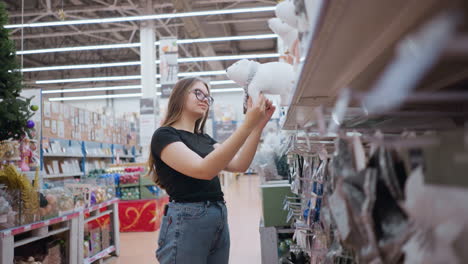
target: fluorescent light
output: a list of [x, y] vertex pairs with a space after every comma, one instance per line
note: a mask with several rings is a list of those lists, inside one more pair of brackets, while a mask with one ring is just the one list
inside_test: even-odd
[[48, 94], [63, 93], [82, 92], [102, 91], [119, 90], [136, 89], [140, 89], [143, 87], [140, 85], [129, 85], [127, 86], [123, 86], [105, 87], [101, 87], [81, 88], [66, 89], [58, 90], [44, 90], [43, 89], [42, 94]]
[[[78, 88], [63, 89], [49, 90], [44, 90], [43, 89], [42, 94], [53, 94], [62, 93], [83, 92], [104, 91], [114, 91], [119, 90], [136, 89], [140, 89], [143, 87], [140, 85], [127, 85], [125, 86], [120, 86], [100, 87]], [[220, 81], [212, 81], [211, 80], [210, 85], [215, 85], [230, 84], [234, 83], [233, 81], [229, 80], [222, 80]], [[242, 92], [242, 88], [226, 88], [222, 89], [213, 89], [219, 91], [223, 90], [236, 89], [241, 89]], [[156, 84], [156, 87], [161, 87], [161, 84]]]
[[[219, 81], [210, 81], [209, 84], [212, 85], [217, 85], [230, 84], [234, 84], [235, 82], [231, 80], [221, 80]], [[156, 84], [156, 87], [159, 87], [157, 88], [161, 87], [161, 84]]]
[[277, 53], [272, 53], [274, 54], [255, 54], [241, 55], [221, 56], [198, 57], [190, 58], [182, 58], [178, 59], [179, 64], [180, 63], [193, 62], [207, 61], [211, 61], [232, 60], [242, 59], [261, 58], [270, 58], [277, 57], [281, 56]]
[[[107, 81], [130, 80], [141, 79], [141, 75], [131, 75], [129, 76], [121, 76], [99, 77], [78, 78], [66, 79], [44, 80], [39, 80], [34, 83], [38, 84], [49, 84], [60, 83], [83, 82], [90, 82]], [[200, 72], [188, 72], [180, 73], [177, 75], [181, 77], [198, 76], [205, 76], [220, 75], [224, 75], [227, 73], [224, 71], [202, 71]], [[157, 78], [160, 78], [160, 75], [156, 75]]]
[[259, 39], [263, 39], [276, 38], [279, 36], [275, 34], [262, 34], [260, 35], [251, 35], [239, 36], [219, 37], [208, 38], [192, 39], [185, 39], [177, 40], [178, 45], [179, 44], [188, 44], [206, 42], [212, 42], [231, 41], [240, 40]]
[[13, 28], [32, 27], [50, 27], [55, 26], [76, 25], [87, 24], [110, 23], [121, 22], [138, 21], [149, 20], [166, 19], [173, 18], [192, 17], [199, 16], [216, 15], [229, 14], [244, 13], [261, 12], [274, 11], [276, 7], [274, 6], [269, 6], [265, 7], [236, 9], [213, 10], [179, 13], [159, 14], [139, 16], [118, 17], [112, 18], [88, 19], [79, 20], [63, 21], [44, 22], [25, 24], [16, 24], [6, 25], [3, 27], [11, 29]]
[[68, 97], [64, 97], [50, 98], [47, 100], [52, 101], [65, 101], [84, 100], [90, 100], [105, 99], [126, 98], [137, 97], [141, 97], [143, 93], [135, 93], [131, 94], [126, 94], [106, 95], [102, 95], [86, 96]]
[[[131, 48], [140, 47], [141, 43], [123, 43], [121, 44], [115, 44], [99, 45], [87, 46], [67, 47], [57, 48], [43, 49], [31, 50], [17, 51], [16, 54], [19, 55], [37, 54], [46, 53], [53, 53], [74, 51], [93, 50], [113, 49], [124, 48]], [[261, 39], [277, 38], [279, 36], [275, 34], [262, 34], [260, 35], [250, 35], [240, 36], [220, 37], [206, 38], [194, 39], [185, 39], [177, 40], [177, 44], [187, 44], [209, 42], [232, 41], [238, 40]], [[159, 46], [159, 40], [154, 44]]]
[[[127, 94], [107, 95], [102, 95], [86, 96], [68, 97], [64, 97], [50, 98], [47, 100], [52, 101], [65, 101], [88, 100], [109, 99], [126, 98], [141, 97], [143, 93], [135, 93], [131, 94]], [[241, 88], [222, 88], [220, 89], [212, 89], [211, 92], [214, 93], [222, 93], [237, 92], [241, 92], [245, 91]], [[157, 95], [160, 96], [162, 92], [157, 92]]]
[[[85, 96], [69, 97], [65, 97], [49, 98], [49, 101], [62, 101], [83, 100], [90, 100], [105, 99], [126, 98], [137, 97], [141, 97], [143, 93], [134, 93], [132, 94], [128, 94], [106, 95], [101, 95]], [[240, 92], [244, 92], [243, 88], [221, 88], [219, 89], [213, 89], [212, 88], [211, 93], [221, 93]], [[157, 92], [157, 95], [160, 96], [162, 92]]]
[[46, 67], [42, 67], [26, 68], [22, 69], [22, 72], [31, 72], [44, 71], [63, 70], [84, 69], [98, 68], [113, 67], [132, 66], [136, 66], [141, 64], [141, 62], [139, 61], [133, 61], [129, 62], [125, 62], [109, 63], [91, 64], [71, 65], [52, 66]]
[[19, 55], [35, 54], [46, 53], [52, 53], [61, 52], [74, 51], [93, 50], [112, 49], [125, 48], [140, 47], [141, 43], [124, 43], [122, 44], [117, 44], [101, 45], [85, 46], [69, 47], [57, 48], [43, 49], [33, 50], [17, 51], [16, 54]]
[[109, 81], [130, 80], [137, 79], [141, 79], [141, 75], [132, 75], [130, 76], [118, 76], [98, 77], [93, 77], [79, 78], [65, 79], [45, 80], [39, 80], [34, 83], [38, 84], [48, 84], [61, 83], [82, 82], [88, 82]]
[[211, 81], [210, 83], [211, 85], [215, 85], [230, 84], [234, 84], [235, 82], [231, 80], [221, 80], [219, 81]]
[[[189, 72], [179, 73], [178, 76], [181, 77], [205, 76], [222, 75], [226, 75], [226, 71], [222, 70], [223, 71], [209, 71], [193, 72]], [[160, 77], [158, 76], [157, 76], [158, 78]]]
[[[100, 68], [111, 67], [134, 66], [141, 65], [141, 61], [131, 61], [129, 62], [106, 63], [94, 64], [70, 65], [52, 66], [46, 67], [24, 68], [20, 71], [25, 72], [48, 71], [57, 70], [64, 70], [81, 69]], [[196, 62], [205, 61], [212, 61], [233, 60], [242, 59], [265, 58], [272, 58], [281, 56], [277, 53], [273, 53], [269, 54], [254, 54], [240, 55], [218, 56], [199, 57], [189, 58], [182, 58], [178, 59], [178, 63]], [[160, 60], [156, 60], [156, 64], [159, 64]]]
[[237, 92], [242, 92], [245, 90], [242, 88], [221, 88], [219, 89], [211, 89], [210, 92], [213, 93], [220, 93]]

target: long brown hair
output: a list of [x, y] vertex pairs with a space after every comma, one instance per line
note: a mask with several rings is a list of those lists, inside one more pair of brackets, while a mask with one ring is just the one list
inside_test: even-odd
[[[200, 78], [196, 77], [190, 77], [179, 80], [175, 85], [169, 98], [168, 105], [165, 117], [162, 124], [163, 127], [172, 125], [178, 121], [181, 118], [185, 103], [189, 94], [191, 88], [195, 83], [200, 82], [204, 84], [210, 95], [209, 85], [205, 81]], [[153, 181], [162, 188], [165, 188], [161, 183], [159, 178], [156, 172], [156, 162], [153, 156], [150, 148], [148, 162], [149, 170], [147, 175], [152, 177]], [[193, 133], [200, 134], [204, 133], [205, 126], [208, 114], [209, 107], [206, 114], [201, 118], [196, 121]]]

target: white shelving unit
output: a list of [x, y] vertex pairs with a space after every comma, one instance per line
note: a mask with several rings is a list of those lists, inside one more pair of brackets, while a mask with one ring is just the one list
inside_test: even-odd
[[113, 156], [111, 155], [87, 155], [86, 158], [113, 158]]
[[128, 158], [134, 158], [134, 156], [132, 155], [124, 155], [122, 156], [119, 157], [125, 159]]
[[86, 264], [90, 264], [98, 260], [99, 260], [108, 255], [115, 252], [116, 250], [115, 246], [111, 246], [106, 249], [103, 250], [94, 256], [89, 258], [84, 259], [83, 263]]
[[[401, 44], [409, 37], [417, 38], [417, 34], [421, 29], [444, 11], [450, 11], [453, 3], [449, 1], [426, 0], [428, 1], [408, 0], [385, 1], [361, 0], [351, 2], [344, 0], [325, 1], [319, 15], [318, 21], [307, 39], [303, 39], [298, 78], [283, 127], [286, 130], [296, 130], [312, 125], [316, 125], [318, 120], [316, 112], [317, 107], [323, 107], [326, 121], [331, 120], [331, 111], [344, 88], [349, 88], [353, 95], [369, 93], [384, 74], [394, 62]], [[449, 56], [443, 53], [429, 74], [425, 74], [413, 90], [417, 92], [432, 93], [443, 89], [468, 77], [467, 63], [456, 56]], [[349, 110], [346, 117], [352, 120], [359, 118], [369, 119], [374, 116], [364, 116], [363, 112], [351, 114]], [[351, 107], [360, 107], [360, 100], [351, 101]], [[395, 80], [399, 76], [393, 76]]]
[[57, 174], [49, 175], [44, 175], [44, 179], [59, 178], [65, 178], [70, 177], [81, 176], [84, 174], [81, 172], [76, 172], [74, 173]]
[[74, 154], [58, 153], [46, 153], [45, 152], [44, 157], [62, 157], [79, 158], [83, 158], [83, 155], [81, 154]]
[[[370, 138], [377, 130], [386, 134], [401, 134], [405, 131], [449, 130], [462, 127], [467, 118], [466, 82], [468, 75], [467, 45], [462, 42], [467, 32], [468, 16], [466, 1], [370, 0], [349, 1], [345, 0], [322, 1], [306, 1], [307, 2], [323, 2], [317, 20], [311, 25], [309, 34], [304, 34], [300, 44], [301, 48], [297, 78], [285, 119], [283, 119], [282, 128], [289, 131], [294, 150], [305, 155], [318, 155], [321, 148], [330, 154], [335, 151], [333, 141], [347, 132], [359, 132], [365, 138]], [[277, 230], [273, 227], [260, 227], [263, 264], [278, 262]], [[374, 105], [384, 105], [395, 96], [399, 102], [381, 110]], [[374, 109], [364, 106], [369, 95], [386, 94], [388, 96], [374, 96], [366, 102], [373, 101]], [[458, 51], [459, 57], [451, 53], [456, 46], [464, 47], [463, 52]]]
[[[119, 199], [116, 198], [111, 200], [89, 208], [73, 212], [66, 215], [34, 223], [0, 231], [0, 264], [9, 264], [13, 263], [14, 255], [14, 249], [16, 248], [47, 237], [66, 232], [69, 232], [68, 251], [66, 263], [73, 264], [91, 263], [100, 259], [112, 253], [117, 256], [120, 254], [119, 224], [118, 215], [118, 203]], [[111, 215], [112, 229], [114, 244], [95, 255], [85, 259], [83, 254], [84, 228], [85, 224], [104, 215]], [[26, 233], [30, 231], [30, 236], [21, 240], [15, 241], [15, 236]], [[108, 208], [103, 213], [99, 210], [103, 208]], [[89, 218], [84, 218], [87, 213], [91, 214]]]

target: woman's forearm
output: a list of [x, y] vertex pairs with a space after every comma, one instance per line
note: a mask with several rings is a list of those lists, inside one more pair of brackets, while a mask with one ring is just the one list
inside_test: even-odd
[[232, 164], [236, 171], [241, 172], [245, 172], [249, 167], [255, 155], [262, 133], [262, 129], [256, 128], [252, 132], [249, 136], [240, 150], [233, 160]]
[[[200, 173], [213, 177], [226, 167], [236, 155], [249, 137], [250, 140], [250, 135], [252, 134], [253, 128], [244, 123], [222, 144], [214, 150], [208, 155], [204, 158], [200, 167], [203, 171]], [[252, 155], [256, 152], [254, 150]]]

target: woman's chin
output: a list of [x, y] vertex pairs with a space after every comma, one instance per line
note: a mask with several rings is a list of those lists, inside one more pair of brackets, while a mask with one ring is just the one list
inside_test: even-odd
[[204, 115], [206, 111], [200, 110], [196, 111], [194, 111], [193, 114], [197, 116], [197, 120], [199, 118], [202, 118]]

